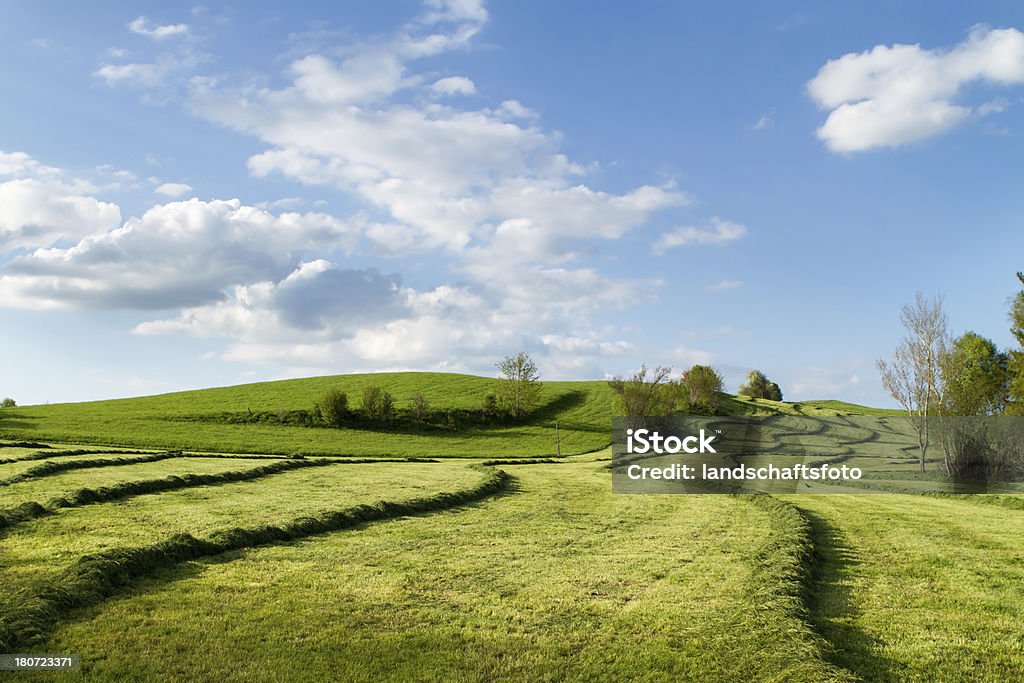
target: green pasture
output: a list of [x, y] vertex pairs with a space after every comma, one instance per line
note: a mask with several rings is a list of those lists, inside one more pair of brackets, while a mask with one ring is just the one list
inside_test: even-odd
[[[27, 650], [82, 653], [87, 673], [95, 680], [249, 680], [271, 670], [279, 681], [322, 679], [343, 671], [345, 680], [581, 680], [1003, 681], [1024, 670], [1019, 627], [1024, 614], [1023, 547], [1017, 531], [1024, 496], [788, 496], [726, 495], [628, 496], [610, 494], [607, 469], [589, 458], [558, 463], [502, 465], [513, 477], [498, 494], [427, 513], [375, 521], [336, 532], [155, 565], [108, 596], [65, 612]], [[180, 533], [212, 538], [229, 527], [281, 524], [338, 507], [471, 487], [485, 474], [457, 460], [434, 463], [330, 464], [235, 484], [204, 486], [82, 507], [16, 525], [0, 534], [0, 560], [4, 581], [0, 631], [51, 584], [61, 582], [80, 557], [120, 548], [147, 547]], [[202, 461], [182, 458], [148, 465], [187, 471]], [[95, 474], [82, 470], [56, 476], [81, 478]]]
[[321, 395], [332, 387], [347, 392], [352, 408], [358, 408], [363, 386], [376, 385], [394, 396], [399, 408], [405, 407], [414, 393], [421, 391], [435, 409], [478, 409], [487, 393], [494, 390], [496, 380], [466, 375], [435, 373], [382, 373], [276, 381], [128, 399], [21, 407], [0, 411], [1, 438], [182, 449], [197, 451], [335, 455], [531, 457], [556, 454], [555, 421], [559, 425], [562, 454], [583, 453], [607, 446], [612, 397], [606, 382], [544, 382], [538, 410], [519, 423], [472, 428], [447, 429], [444, 425], [405, 428], [355, 429], [312, 428], [286, 424], [232, 424], [216, 420], [256, 413], [310, 410]]
[[[115, 400], [19, 407], [0, 411], [0, 438], [159, 449], [243, 453], [357, 456], [502, 457], [540, 457], [556, 455], [555, 423], [562, 455], [592, 452], [608, 445], [613, 393], [604, 381], [544, 382], [538, 408], [523, 419], [505, 424], [477, 425], [467, 424], [446, 425], [439, 416], [445, 411], [477, 410], [496, 385], [494, 379], [459, 374], [406, 372], [305, 378]], [[415, 393], [422, 393], [438, 414], [426, 425], [404, 422], [372, 428], [365, 425], [355, 428], [308, 427], [274, 422], [273, 415], [285, 416], [291, 411], [309, 411], [327, 389], [346, 391], [352, 408], [358, 408], [363, 387], [374, 385], [392, 394], [401, 410]], [[794, 404], [726, 395], [722, 411], [734, 415], [781, 415], [822, 417], [846, 414], [894, 415], [899, 412], [879, 410], [833, 401], [808, 401]], [[266, 422], [236, 423], [253, 415], [270, 416]]]
[[[80, 653], [88, 680], [605, 681], [1024, 681], [1024, 495], [1019, 484], [998, 495], [953, 495], [932, 453], [926, 474], [919, 477], [905, 419], [836, 402], [777, 403], [735, 398], [726, 407], [733, 415], [768, 415], [767, 446], [795, 462], [839, 462], [873, 468], [877, 475], [866, 487], [832, 486], [830, 495], [618, 495], [610, 492], [610, 400], [605, 383], [550, 383], [545, 388], [546, 407], [518, 426], [410, 433], [203, 421], [224, 411], [303, 409], [330, 385], [358, 396], [361, 382], [374, 381], [396, 395], [421, 389], [438, 405], [472, 407], [492, 381], [462, 376], [404, 373], [278, 382], [119, 401], [7, 409], [0, 430], [11, 441], [53, 442], [53, 448], [0, 445], [0, 652]], [[81, 674], [12, 674], [12, 680], [77, 680]], [[553, 461], [553, 422], [558, 419], [565, 458]], [[386, 456], [449, 456], [435, 461], [381, 461]], [[301, 452], [376, 458], [286, 457]], [[151, 453], [108, 452], [112, 443]]]
[[[805, 680], [850, 678], [822, 658], [823, 643], [800, 617], [801, 536], [784, 507], [747, 497], [711, 496], [661, 498], [612, 496], [605, 472], [588, 463], [510, 466], [514, 484], [497, 497], [445, 512], [378, 523], [364, 528], [170, 567], [109, 602], [82, 611], [55, 632], [46, 646], [63, 651], [102, 652], [88, 672], [102, 680], [134, 675], [146, 680], [172, 680], [180, 676], [245, 681], [271, 670], [282, 680], [325, 680], [339, 675], [345, 680], [636, 680], [737, 679], [762, 674]], [[31, 538], [60, 538], [72, 518], [94, 526], [111, 511], [102, 506], [70, 513], [53, 528], [37, 525], [2, 544], [14, 556], [54, 554], [56, 547], [33, 549]], [[469, 471], [464, 465], [417, 465], [426, 484], [444, 477], [454, 484]], [[381, 488], [382, 465], [356, 465], [348, 469], [364, 487]], [[228, 496], [222, 504], [198, 500], [196, 506], [221, 510], [246, 504], [244, 498]], [[132, 543], [151, 540], [151, 532], [136, 532], [118, 537]], [[203, 652], [197, 660], [183, 661], [181, 652]], [[283, 482], [266, 481], [267, 496]]]
[[1001, 497], [980, 495], [951, 498], [900, 495], [842, 496], [828, 495], [789, 498], [812, 522], [820, 561], [809, 599], [811, 622], [835, 647], [833, 661], [868, 681], [1024, 681], [1024, 533], [1023, 496], [1013, 497], [1017, 509], [988, 504]]
[[[49, 581], [77, 557], [116, 547], [146, 545], [181, 532], [200, 537], [222, 528], [278, 523], [333, 507], [373, 502], [379, 498], [401, 500], [468, 483], [480, 477], [479, 473], [466, 467], [436, 467], [415, 463], [375, 463], [355, 472], [358, 465], [337, 464], [284, 472], [263, 480], [197, 487], [68, 510], [11, 528], [0, 541], [0, 563], [5, 579], [0, 588], [0, 603], [8, 602], [28, 588]], [[193, 471], [192, 459], [182, 459], [178, 466], [185, 472]], [[51, 487], [40, 484], [40, 497]], [[27, 497], [31, 492], [23, 489], [18, 493]]]

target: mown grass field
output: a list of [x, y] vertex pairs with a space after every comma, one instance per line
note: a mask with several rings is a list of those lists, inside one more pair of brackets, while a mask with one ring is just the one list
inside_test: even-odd
[[868, 680], [935, 681], [1024, 681], [1024, 538], [1024, 510], [988, 504], [990, 496], [937, 497], [898, 495], [866, 496], [805, 496], [789, 498], [812, 522], [821, 560], [809, 600], [812, 618], [820, 633], [837, 646], [834, 661]]
[[[770, 404], [741, 401], [735, 413], [775, 410], [780, 444], [805, 448], [805, 458], [844, 457], [877, 465], [887, 478], [872, 486], [934, 493], [927, 495], [613, 495], [608, 449], [552, 462], [531, 462], [529, 448], [500, 450], [516, 436], [493, 437], [494, 449], [438, 452], [432, 440], [405, 447], [402, 455], [488, 455], [504, 462], [448, 457], [425, 463], [282, 457], [268, 457], [251, 430], [292, 427], [230, 424], [237, 448], [257, 455], [78, 453], [82, 446], [0, 448], [0, 652], [79, 653], [89, 680], [697, 681], [1024, 681], [1024, 495], [950, 496], [940, 478], [910, 480], [915, 461], [902, 448], [900, 419], [876, 413], [877, 422], [847, 419], [857, 406]], [[44, 412], [73, 406], [38, 407], [37, 432], [59, 433], [61, 422]], [[80, 674], [11, 674], [21, 680], [68, 680]], [[355, 434], [370, 455], [382, 456], [366, 435]], [[31, 428], [17, 428], [19, 439], [41, 439]], [[139, 407], [138, 424], [159, 424]], [[57, 469], [47, 463], [83, 463], [78, 469]], [[803, 423], [786, 416], [814, 415], [818, 421]]]
[[[821, 641], [801, 618], [800, 583], [803, 540], [784, 506], [767, 498], [715, 496], [670, 499], [613, 496], [598, 462], [511, 466], [513, 482], [497, 496], [426, 516], [398, 518], [347, 531], [159, 567], [112, 600], [78, 610], [49, 635], [43, 647], [97, 654], [88, 665], [89, 674], [102, 679], [173, 680], [182, 676], [246, 681], [272, 669], [288, 680], [324, 680], [340, 675], [344, 680], [647, 679], [751, 676], [765, 671], [806, 680], [845, 677], [821, 657]], [[238, 523], [278, 523], [342, 501], [353, 505], [383, 494], [392, 500], [434, 489], [467, 487], [482, 477], [480, 471], [461, 462], [338, 464], [242, 484], [197, 489], [72, 510], [14, 528], [1, 539], [7, 609], [57, 581], [77, 557], [119, 545], [144, 546], [178, 531], [207, 536]], [[198, 660], [183, 659], [181, 652], [204, 652]]]

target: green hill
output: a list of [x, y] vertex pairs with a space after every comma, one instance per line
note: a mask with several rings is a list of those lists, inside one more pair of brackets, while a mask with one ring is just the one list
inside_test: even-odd
[[[611, 394], [605, 382], [544, 382], [540, 407], [523, 422], [476, 425], [464, 415], [477, 410], [496, 383], [493, 379], [459, 374], [410, 372], [331, 376], [267, 382], [126, 399], [21, 407], [0, 411], [0, 438], [227, 452], [404, 456], [534, 456], [555, 454], [555, 420], [559, 425], [563, 454], [583, 453], [605, 447], [610, 439]], [[435, 414], [428, 425], [415, 425], [401, 422], [380, 428], [338, 429], [288, 424], [290, 413], [311, 410], [316, 400], [331, 387], [346, 392], [353, 407], [358, 407], [364, 386], [375, 385], [394, 395], [398, 408], [405, 408], [414, 392], [423, 392]], [[446, 420], [447, 413], [454, 413], [454, 423]]]
[[[329, 376], [257, 383], [126, 399], [21, 407], [0, 411], [0, 437], [8, 439], [180, 449], [218, 452], [397, 456], [530, 457], [555, 455], [555, 421], [559, 426], [562, 455], [596, 451], [609, 445], [612, 395], [605, 381], [544, 382], [540, 407], [521, 422], [506, 423], [474, 419], [487, 393], [494, 390], [494, 379], [459, 374], [409, 372]], [[351, 407], [358, 407], [363, 388], [373, 384], [394, 395], [399, 409], [406, 409], [413, 394], [420, 391], [430, 403], [432, 416], [424, 425], [401, 419], [389, 425], [356, 424], [344, 429], [304, 426], [300, 419], [326, 390], [335, 388], [348, 393]], [[792, 404], [742, 397], [727, 397], [723, 410], [729, 414], [834, 414], [838, 412], [870, 413], [874, 410], [830, 400]]]

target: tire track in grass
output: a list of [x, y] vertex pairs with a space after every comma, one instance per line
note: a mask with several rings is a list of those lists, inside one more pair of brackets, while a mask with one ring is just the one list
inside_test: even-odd
[[0, 620], [0, 652], [15, 652], [17, 648], [42, 640], [70, 610], [95, 604], [119, 592], [139, 579], [169, 566], [226, 552], [297, 540], [307, 537], [352, 528], [359, 524], [444, 510], [489, 497], [508, 488], [511, 478], [505, 471], [480, 468], [487, 474], [476, 486], [398, 502], [382, 500], [375, 503], [345, 507], [296, 518], [283, 524], [223, 529], [201, 539], [189, 534], [178, 534], [150, 545], [112, 549], [79, 558], [76, 563], [59, 574], [52, 584], [16, 597]]
[[[159, 461], [174, 458], [215, 458], [244, 460], [253, 459], [270, 459], [275, 461], [288, 460], [300, 460], [304, 458], [292, 456], [251, 456], [184, 453], [180, 451], [153, 452], [149, 451], [67, 451], [56, 454], [60, 456], [68, 456], [105, 453], [114, 454], [124, 453], [143, 454], [139, 457], [57, 461], [49, 460], [29, 468], [18, 474], [0, 480], [0, 488], [13, 484], [73, 470], [139, 464]], [[385, 457], [376, 459], [363, 459], [363, 461], [389, 461]], [[18, 461], [32, 460], [36, 458], [24, 458]], [[405, 461], [410, 459], [389, 459]], [[350, 459], [353, 463], [359, 461]]]
[[[39, 451], [29, 454], [0, 460], [0, 465], [14, 464], [56, 458], [86, 455], [149, 455], [164, 452], [155, 450], [107, 449], [74, 449], [66, 450]], [[300, 459], [307, 456], [298, 455], [234, 454], [175, 451], [183, 458], [231, 459], [242, 460], [267, 460]], [[334, 456], [339, 458], [345, 456]]]

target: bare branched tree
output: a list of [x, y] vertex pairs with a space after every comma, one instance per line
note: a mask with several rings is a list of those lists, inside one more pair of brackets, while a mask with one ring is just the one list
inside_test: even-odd
[[668, 414], [674, 406], [674, 397], [666, 384], [671, 372], [671, 367], [656, 367], [652, 372], [644, 365], [627, 379], [617, 377], [607, 382], [616, 395], [617, 401], [616, 411], [627, 417], [645, 417], [662, 416]]
[[937, 412], [943, 401], [943, 383], [941, 367], [949, 346], [949, 336], [947, 328], [947, 318], [943, 310], [943, 297], [939, 295], [930, 300], [918, 291], [913, 304], [905, 304], [901, 309], [900, 320], [907, 332], [897, 348], [891, 363], [879, 358], [877, 365], [884, 386], [903, 407], [918, 436], [920, 473], [925, 471], [925, 460], [929, 441], [928, 418]]

